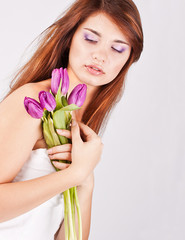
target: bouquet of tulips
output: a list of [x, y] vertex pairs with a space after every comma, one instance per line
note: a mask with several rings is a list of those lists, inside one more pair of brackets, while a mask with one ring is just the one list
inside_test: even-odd
[[[43, 91], [39, 92], [39, 102], [34, 99], [29, 97], [25, 97], [24, 101], [24, 105], [27, 112], [33, 117], [42, 120], [43, 133], [46, 143], [49, 148], [59, 145], [69, 143], [71, 140], [63, 136], [57, 134], [56, 129], [65, 129], [70, 130], [70, 126], [72, 118], [72, 111], [79, 109], [83, 104], [86, 98], [87, 86], [84, 84], [80, 84], [75, 87], [68, 97], [69, 79], [67, 69], [59, 68], [61, 69], [55, 69], [52, 71], [51, 82], [51, 88], [49, 92]], [[79, 240], [82, 240], [82, 227], [80, 207], [79, 204], [76, 187], [73, 187], [63, 192], [64, 198], [64, 213], [65, 235], [66, 240], [77, 240], [75, 222], [75, 205], [77, 210], [78, 220], [78, 224]], [[69, 161], [65, 160], [58, 160], [61, 162], [70, 163]], [[56, 171], [59, 171], [52, 163], [52, 159], [51, 162]]]

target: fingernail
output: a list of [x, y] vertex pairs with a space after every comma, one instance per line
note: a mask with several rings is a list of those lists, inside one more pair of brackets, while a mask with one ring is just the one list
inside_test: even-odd
[[77, 123], [75, 119], [72, 119], [72, 126], [75, 126]]
[[57, 133], [61, 134], [65, 132], [61, 129], [56, 129]]
[[49, 148], [47, 151], [48, 154], [51, 154], [52, 152], [51, 148], [50, 150]]

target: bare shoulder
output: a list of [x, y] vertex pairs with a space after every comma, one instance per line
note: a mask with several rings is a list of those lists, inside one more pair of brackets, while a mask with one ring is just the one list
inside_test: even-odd
[[33, 118], [26, 112], [24, 105], [24, 100], [25, 96], [33, 98], [38, 100], [39, 91], [44, 90], [44, 86], [47, 87], [41, 83], [28, 83], [19, 88], [12, 93], [0, 103], [0, 130], [1, 132], [0, 137], [0, 141], [1, 149], [4, 149], [0, 153], [0, 183], [12, 181], [25, 162], [28, 158], [36, 142], [40, 139], [42, 135], [41, 126], [41, 120]]
[[24, 85], [17, 89], [12, 93], [5, 99], [0, 103], [0, 111], [2, 111], [10, 107], [14, 106], [14, 109], [18, 107], [19, 111], [23, 106], [24, 108], [23, 102], [24, 104], [24, 98], [27, 96], [35, 99], [38, 100], [38, 95], [41, 90], [49, 91], [49, 88], [50, 84], [49, 80], [43, 80], [45, 81], [34, 83], [28, 83]]

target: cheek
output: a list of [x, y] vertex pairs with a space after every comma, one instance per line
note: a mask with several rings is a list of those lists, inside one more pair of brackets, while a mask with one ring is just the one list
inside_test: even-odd
[[69, 61], [77, 66], [81, 66], [79, 65], [84, 64], [87, 55], [87, 51], [86, 50], [81, 42], [75, 42], [75, 43], [71, 45], [69, 57]]
[[69, 57], [71, 62], [77, 61], [76, 60], [76, 59], [79, 53], [79, 50], [76, 44], [74, 43], [73, 43], [70, 48], [70, 52]]
[[115, 62], [115, 60], [113, 64], [112, 62], [112, 68], [109, 69], [109, 71], [111, 71], [113, 78], [114, 79], [119, 73], [124, 65], [123, 61], [119, 62]]
[[113, 67], [110, 67], [109, 71], [112, 71], [113, 75], [114, 73], [114, 78], [117, 76], [126, 63], [129, 57], [129, 51], [128, 54], [127, 54], [122, 58], [119, 59], [119, 58], [116, 59], [115, 57], [111, 59], [114, 59], [114, 61], [112, 61], [111, 66]]
[[69, 56], [70, 61], [73, 62], [75, 59], [76, 61], [77, 56], [81, 56], [79, 54], [80, 49], [79, 45], [79, 41], [78, 36], [75, 36], [75, 34], [71, 43], [70, 49]]
[[75, 33], [77, 34], [73, 36], [73, 39], [71, 45], [70, 50], [72, 54], [70, 55], [80, 58], [85, 55], [86, 51], [87, 51], [86, 47], [84, 43], [84, 39], [82, 37], [79, 33]]

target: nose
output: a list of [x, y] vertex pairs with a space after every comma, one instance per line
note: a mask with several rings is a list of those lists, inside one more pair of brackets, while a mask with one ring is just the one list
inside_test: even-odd
[[107, 55], [105, 51], [101, 49], [101, 50], [96, 51], [92, 53], [92, 56], [93, 60], [99, 63], [104, 63], [106, 61], [107, 57]]

